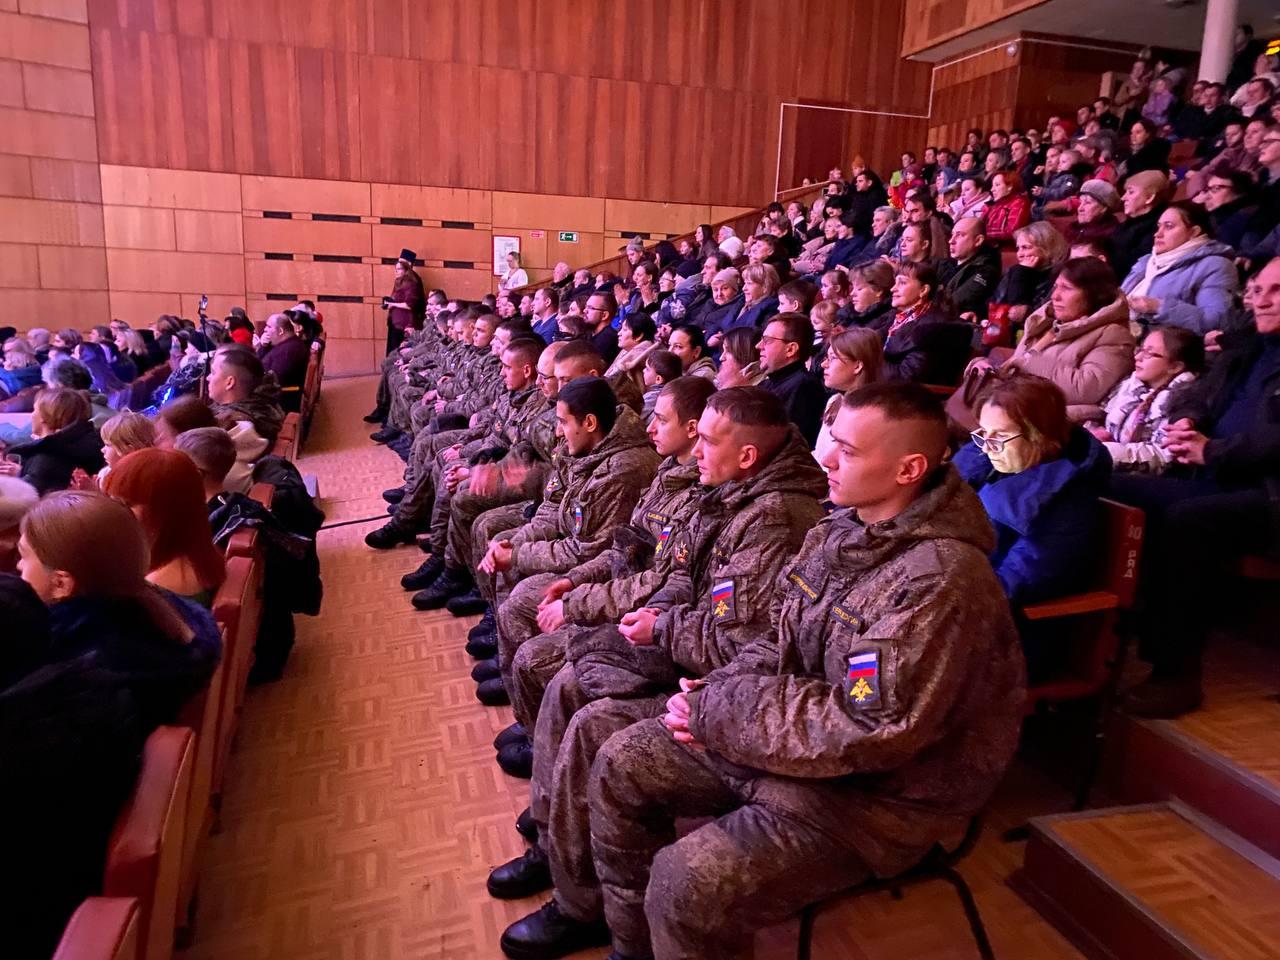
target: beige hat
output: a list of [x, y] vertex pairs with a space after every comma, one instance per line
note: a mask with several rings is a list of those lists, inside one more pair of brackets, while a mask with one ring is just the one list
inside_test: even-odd
[[1121, 198], [1115, 187], [1106, 180], [1098, 179], [1089, 179], [1084, 182], [1079, 191], [1081, 196], [1089, 196], [1112, 212], [1119, 210], [1122, 205]]

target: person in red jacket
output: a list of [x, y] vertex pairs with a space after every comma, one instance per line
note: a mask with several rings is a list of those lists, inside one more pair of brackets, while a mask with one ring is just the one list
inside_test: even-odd
[[1010, 249], [1014, 247], [1014, 232], [1031, 222], [1031, 201], [1026, 191], [1021, 177], [1015, 170], [998, 171], [993, 177], [991, 189], [992, 199], [986, 210], [986, 235], [990, 243], [998, 247]]

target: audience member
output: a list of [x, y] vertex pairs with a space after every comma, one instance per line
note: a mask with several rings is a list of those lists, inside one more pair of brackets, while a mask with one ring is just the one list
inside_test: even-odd
[[179, 709], [209, 681], [222, 651], [219, 632], [209, 612], [198, 605], [146, 582], [149, 551], [143, 530], [128, 507], [94, 491], [63, 491], [44, 498], [23, 517], [19, 546], [21, 575], [49, 607], [53, 660], [67, 661], [93, 652], [101, 665], [122, 677], [133, 695], [145, 735], [159, 725], [173, 722]]
[[1208, 211], [1214, 238], [1226, 246], [1238, 251], [1243, 245], [1244, 237], [1256, 215], [1257, 208], [1253, 201], [1253, 180], [1248, 174], [1232, 170], [1224, 170], [1207, 176], [1203, 193], [1195, 199]]
[[159, 410], [154, 421], [155, 429], [155, 441], [154, 445], [162, 449], [172, 449], [178, 436], [189, 430], [198, 428], [216, 426], [217, 422], [208, 403], [196, 396], [185, 396], [168, 403]]
[[[1044, 377], [1059, 386], [1066, 398], [1068, 417], [1076, 424], [1102, 417], [1102, 403], [1114, 387], [1132, 371], [1134, 338], [1129, 329], [1128, 305], [1109, 266], [1095, 259], [1073, 259], [1066, 262], [1056, 279], [1050, 301], [1027, 318], [1024, 335], [1011, 358], [999, 367], [1003, 376], [1018, 372]], [[972, 360], [971, 367], [992, 366], [987, 359]]]
[[984, 213], [985, 233], [989, 242], [1000, 248], [1012, 248], [1014, 244], [1014, 232], [1031, 222], [1031, 199], [1025, 189], [1021, 175], [1014, 170], [998, 170], [992, 178], [991, 201]]
[[157, 446], [157, 432], [155, 422], [140, 413], [123, 412], [117, 414], [104, 423], [100, 431], [102, 446], [102, 456], [105, 464], [95, 477], [99, 487], [116, 463], [124, 457], [136, 451]]
[[236, 463], [236, 451], [234, 442], [226, 431], [218, 427], [205, 427], [191, 430], [180, 435], [174, 445], [175, 450], [187, 456], [197, 468], [201, 477], [207, 508], [211, 514], [227, 502], [228, 497], [243, 497], [243, 494], [228, 493], [225, 489], [225, 479]]
[[16, 570], [17, 558], [18, 529], [22, 517], [39, 499], [40, 495], [34, 486], [17, 477], [0, 474], [0, 573], [9, 573]]
[[653, 318], [646, 312], [629, 313], [621, 322], [617, 331], [617, 342], [619, 351], [610, 363], [604, 375], [609, 379], [619, 376], [630, 377], [639, 388], [643, 386], [642, 374], [645, 358], [655, 347], [656, 328]]
[[32, 440], [9, 447], [5, 459], [0, 464], [0, 475], [19, 476], [37, 489], [41, 495], [69, 487], [73, 473], [77, 468], [94, 474], [104, 465], [99, 434], [90, 419], [91, 412], [90, 403], [83, 392], [63, 387], [49, 387], [36, 395], [32, 420]]
[[884, 339], [895, 316], [891, 299], [895, 276], [893, 267], [885, 260], [876, 260], [850, 270], [851, 295], [847, 304], [838, 311], [838, 322], [845, 327], [866, 327], [874, 330]]
[[840, 332], [832, 338], [822, 364], [822, 383], [832, 394], [825, 406], [818, 436], [814, 445], [814, 456], [821, 466], [835, 447], [835, 441], [831, 431], [843, 402], [843, 396], [856, 389], [881, 380], [884, 361], [882, 336], [874, 328], [857, 327]]
[[799, 314], [778, 314], [768, 322], [757, 344], [761, 369], [767, 374], [759, 386], [779, 398], [783, 405], [789, 421], [797, 427], [811, 448], [818, 436], [825, 399], [821, 384], [807, 371], [806, 362], [813, 348], [813, 330], [807, 318]]
[[779, 299], [777, 295], [780, 286], [777, 271], [769, 263], [748, 263], [741, 272], [743, 296], [742, 309], [724, 332], [738, 326], [747, 327], [758, 330], [763, 328], [772, 316], [779, 312]]
[[1069, 224], [1066, 231], [1067, 239], [1072, 243], [1088, 240], [1108, 240], [1120, 224], [1115, 213], [1121, 209], [1121, 199], [1114, 186], [1103, 180], [1090, 179], [1085, 181], [1079, 189], [1075, 220]]
[[[246, 493], [251, 482], [252, 465], [270, 450], [283, 424], [284, 412], [278, 402], [279, 393], [273, 377], [267, 378], [261, 363], [252, 352], [237, 346], [229, 346], [218, 349], [213, 358], [208, 381], [208, 393], [213, 413], [217, 421], [228, 430], [237, 446], [238, 462], [228, 479], [228, 489]], [[203, 423], [194, 423], [184, 428], [210, 425]]]
[[618, 309], [618, 302], [612, 294], [598, 290], [588, 298], [583, 308], [585, 337], [607, 365], [616, 358], [620, 350], [617, 331], [612, 326], [613, 319]]
[[286, 314], [276, 313], [268, 317], [261, 339], [258, 356], [264, 370], [273, 373], [281, 391], [281, 406], [284, 410], [296, 412], [301, 408], [301, 399], [311, 353], [310, 344], [297, 335], [292, 322]]
[[[1058, 269], [1068, 258], [1068, 247], [1062, 233], [1048, 223], [1037, 221], [1015, 232], [1015, 250], [1016, 262], [1002, 276], [987, 307], [987, 315], [990, 320], [993, 307], [1000, 305], [1007, 307], [1006, 318], [1011, 327], [1021, 325], [1029, 313], [1048, 301]], [[1012, 329], [1007, 332], [1011, 343]]]
[[1126, 277], [1135, 263], [1148, 252], [1156, 234], [1157, 224], [1165, 205], [1169, 188], [1168, 177], [1157, 171], [1145, 171], [1131, 175], [1126, 181], [1122, 197], [1122, 207], [1126, 218], [1112, 233], [1108, 239], [1109, 259], [1118, 277]]
[[1277, 541], [1271, 504], [1280, 433], [1277, 406], [1269, 400], [1280, 380], [1280, 259], [1273, 259], [1250, 279], [1247, 294], [1254, 318], [1251, 326], [1228, 340], [1204, 377], [1170, 401], [1164, 443], [1176, 464], [1164, 476], [1120, 475], [1113, 480], [1113, 497], [1144, 509], [1147, 518], [1140, 584], [1145, 595], [1139, 629], [1141, 656], [1152, 664], [1151, 677], [1128, 692], [1125, 703], [1130, 712], [1147, 717], [1173, 717], [1198, 707], [1202, 699], [1201, 660], [1215, 610], [1214, 604], [1189, 603], [1187, 597], [1219, 597], [1234, 560], [1245, 554], [1273, 549]]
[[907, 380], [935, 384], [954, 384], [958, 379], [968, 356], [972, 331], [968, 324], [954, 323], [950, 306], [941, 293], [937, 274], [932, 266], [906, 262], [898, 269], [893, 287], [892, 304], [896, 313], [887, 331], [884, 347], [885, 377], [890, 380]]
[[1169, 408], [1179, 391], [1190, 385], [1203, 370], [1205, 353], [1202, 338], [1185, 328], [1169, 326], [1149, 328], [1135, 353], [1134, 372], [1114, 389], [1106, 401], [1104, 422], [1085, 424], [1091, 433], [1107, 448], [1116, 469], [1154, 473], [1163, 472], [1172, 461], [1172, 455], [1164, 445]]
[[1170, 142], [1159, 135], [1158, 126], [1144, 116], [1133, 123], [1129, 137], [1131, 152], [1120, 168], [1120, 178], [1126, 179], [1137, 173], [1148, 170], [1153, 170], [1164, 174], [1168, 173], [1168, 161], [1171, 148]]
[[652, 417], [656, 402], [663, 386], [675, 379], [683, 375], [682, 360], [675, 354], [665, 349], [655, 349], [646, 358], [643, 369], [644, 388], [642, 416], [646, 423]]
[[1221, 327], [1239, 292], [1239, 282], [1231, 248], [1212, 239], [1212, 227], [1208, 212], [1202, 207], [1189, 201], [1180, 201], [1169, 206], [1160, 214], [1151, 253], [1139, 259], [1121, 285], [1128, 297], [1131, 317], [1144, 322], [1183, 327], [1201, 335]]
[[950, 256], [937, 264], [937, 274], [941, 289], [960, 318], [975, 322], [985, 317], [987, 303], [999, 281], [1001, 270], [1001, 258], [997, 249], [987, 243], [982, 219], [967, 217], [956, 222], [951, 234], [949, 246]]
[[129, 454], [117, 462], [103, 484], [103, 492], [130, 507], [148, 537], [150, 553], [148, 582], [209, 608], [217, 589], [226, 577], [222, 555], [213, 544], [200, 475], [190, 458], [177, 451], [151, 448]]
[[738, 386], [757, 386], [764, 380], [767, 372], [762, 368], [760, 352], [758, 348], [759, 335], [751, 327], [736, 327], [725, 334], [722, 342], [720, 362], [714, 378], [715, 387], [722, 390]]
[[0, 399], [13, 396], [26, 388], [33, 387], [41, 383], [41, 367], [34, 349], [25, 338], [11, 337], [3, 343], [3, 367], [0, 371]]

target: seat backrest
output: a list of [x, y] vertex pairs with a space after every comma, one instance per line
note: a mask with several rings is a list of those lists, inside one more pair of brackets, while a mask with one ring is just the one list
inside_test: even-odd
[[141, 941], [139, 960], [169, 960], [173, 951], [187, 809], [194, 758], [194, 733], [186, 728], [164, 726], [156, 729], [148, 738], [144, 747], [141, 772], [133, 793], [116, 822], [108, 848], [102, 893], [112, 897], [135, 897], [139, 901]]
[[92, 897], [85, 900], [69, 920], [52, 960], [139, 960], [139, 905], [137, 899], [122, 897]]
[[1102, 588], [1116, 595], [1120, 609], [1132, 609], [1136, 595], [1139, 565], [1145, 528], [1145, 515], [1142, 510], [1104, 498], [1100, 500], [1105, 512], [1104, 527], [1107, 545], [1106, 558]]
[[257, 556], [259, 533], [258, 528], [246, 528], [239, 529], [229, 537], [224, 553], [226, 557], [240, 556], [245, 557]]
[[[218, 736], [221, 712], [224, 704], [223, 689], [226, 662], [220, 662], [206, 687], [190, 700], [179, 712], [176, 725], [189, 727], [195, 734], [195, 752], [187, 811], [187, 826], [184, 842], [177, 911], [174, 922], [183, 927], [196, 886], [198, 860], [203, 843], [212, 825], [212, 802], [213, 777], [218, 755]], [[226, 636], [224, 631], [224, 653]]]
[[214, 616], [224, 631], [222, 696], [211, 790], [216, 796], [220, 794], [248, 678], [261, 613], [262, 565], [255, 556], [228, 556], [226, 579], [215, 597], [213, 608]]
[[275, 492], [275, 485], [268, 483], [254, 483], [248, 492], [248, 496], [268, 509], [271, 507]]

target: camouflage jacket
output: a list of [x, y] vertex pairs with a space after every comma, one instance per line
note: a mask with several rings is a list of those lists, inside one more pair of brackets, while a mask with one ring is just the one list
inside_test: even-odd
[[617, 419], [609, 433], [594, 450], [584, 456], [568, 458], [562, 472], [564, 488], [561, 500], [545, 499], [531, 520], [513, 536], [512, 576], [564, 572], [596, 556], [611, 544], [615, 527], [625, 524], [642, 491], [650, 484], [660, 461], [635, 413], [626, 407], [619, 407]]
[[827, 833], [883, 876], [904, 870], [934, 844], [958, 841], [970, 816], [983, 807], [1011, 760], [1019, 735], [1026, 668], [1006, 597], [987, 560], [996, 540], [980, 500], [949, 465], [911, 506], [892, 520], [865, 526], [850, 509], [824, 519], [808, 536], [798, 556], [779, 575], [770, 625], [735, 662], [706, 676], [706, 685], [690, 694], [690, 729], [747, 799], [785, 810]]
[[684, 465], [674, 458], [667, 458], [632, 513], [629, 526], [617, 528], [611, 547], [594, 558], [564, 574], [576, 587], [563, 597], [566, 621], [582, 625], [616, 622], [626, 613], [643, 605], [664, 582], [674, 565], [674, 551], [667, 548], [672, 539], [687, 526], [699, 498], [699, 473], [696, 461]]

